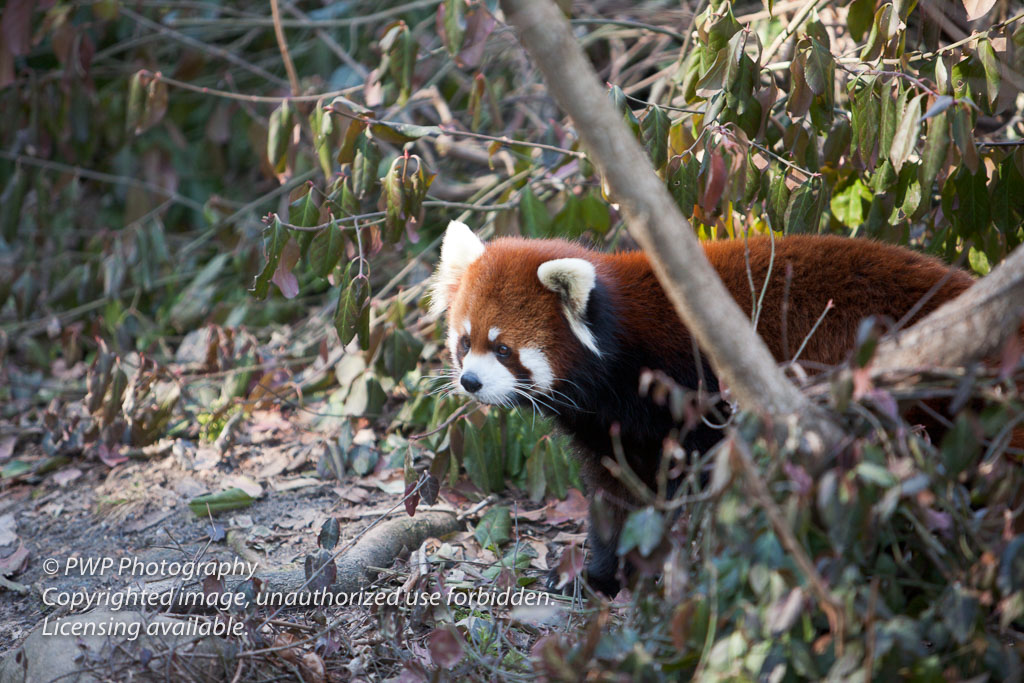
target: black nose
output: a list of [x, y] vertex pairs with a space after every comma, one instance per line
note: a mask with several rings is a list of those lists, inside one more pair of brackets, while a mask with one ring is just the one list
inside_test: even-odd
[[474, 373], [470, 372], [466, 372], [461, 377], [460, 382], [465, 389], [470, 392], [476, 392], [482, 388], [482, 383]]

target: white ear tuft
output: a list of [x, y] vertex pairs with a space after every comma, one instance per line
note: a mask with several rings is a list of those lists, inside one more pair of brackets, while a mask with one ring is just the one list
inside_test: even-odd
[[594, 265], [587, 260], [576, 258], [564, 258], [545, 262], [538, 267], [537, 275], [543, 285], [560, 296], [567, 319], [573, 332], [586, 347], [592, 350], [595, 354], [600, 355], [594, 336], [587, 326], [584, 318], [589, 297], [596, 284], [596, 271]]
[[537, 274], [541, 282], [546, 288], [559, 294], [568, 312], [577, 317], [583, 317], [590, 294], [596, 282], [596, 272], [593, 264], [583, 259], [575, 258], [562, 258], [543, 263], [538, 267]]
[[451, 288], [457, 285], [468, 266], [483, 254], [485, 247], [483, 242], [463, 223], [453, 220], [449, 224], [443, 239], [440, 259], [431, 284], [431, 297], [430, 314], [440, 315], [447, 309], [449, 292]]

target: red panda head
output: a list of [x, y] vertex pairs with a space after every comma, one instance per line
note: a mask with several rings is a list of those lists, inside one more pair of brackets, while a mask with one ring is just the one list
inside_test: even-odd
[[464, 224], [453, 220], [447, 229], [431, 291], [431, 311], [436, 314], [448, 311], [447, 346], [455, 366], [454, 388], [482, 403], [511, 406], [523, 401], [538, 402], [542, 405], [563, 402], [553, 397], [565, 395], [558, 389], [584, 353], [600, 357], [601, 351], [587, 322], [588, 302], [597, 283], [596, 255], [575, 244], [558, 240], [497, 239], [486, 245]]

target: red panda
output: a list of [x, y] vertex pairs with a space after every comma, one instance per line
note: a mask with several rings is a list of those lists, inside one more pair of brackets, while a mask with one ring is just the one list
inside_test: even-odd
[[[602, 489], [618, 506], [619, 528], [635, 499], [601, 463], [604, 457], [614, 457], [611, 430], [615, 424], [627, 463], [653, 490], [665, 439], [675, 426], [668, 409], [639, 394], [640, 375], [645, 369], [660, 370], [687, 388], [696, 389], [701, 377], [708, 392], [718, 394], [719, 385], [709, 365], [696, 354], [693, 340], [664, 293], [643, 251], [600, 253], [564, 240], [498, 238], [485, 245], [465, 224], [453, 221], [447, 228], [431, 291], [431, 312], [447, 314], [447, 346], [455, 367], [454, 380], [457, 390], [479, 402], [499, 406], [530, 405], [551, 416], [573, 439], [590, 494]], [[871, 315], [898, 321], [922, 301], [913, 318], [921, 317], [970, 287], [974, 279], [965, 272], [905, 248], [866, 240], [826, 236], [794, 235], [774, 240], [774, 250], [768, 238], [704, 243], [705, 254], [738, 304], [749, 316], [753, 308], [752, 284], [758, 295], [768, 278], [756, 329], [778, 361], [790, 360], [831, 301], [833, 306], [804, 347], [800, 360], [829, 366], [843, 362], [852, 348], [861, 319]], [[594, 588], [613, 597], [620, 587], [616, 537], [601, 537], [590, 524], [587, 580]], [[721, 431], [702, 423], [682, 439], [685, 450], [705, 452], [722, 438]]]

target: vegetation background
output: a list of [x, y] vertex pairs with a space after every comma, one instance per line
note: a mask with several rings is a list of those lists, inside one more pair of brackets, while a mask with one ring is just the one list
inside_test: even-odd
[[[469, 578], [483, 586], [494, 580], [529, 585], [545, 565], [544, 545], [568, 549], [567, 573], [577, 553], [549, 524], [531, 545], [518, 525], [530, 522], [511, 501], [565, 499], [579, 482], [564, 439], [531, 412], [482, 411], [453, 398], [442, 370], [443, 333], [422, 298], [441, 234], [451, 218], [484, 235], [577, 238], [606, 250], [632, 245], [616, 208], [495, 2], [417, 0], [406, 3], [7, 0], [0, 20], [0, 511], [13, 525], [33, 496], [96, 481], [97, 473], [173, 457], [174, 443], [193, 460], [241, 426], [274, 412], [317, 437], [304, 443], [296, 471], [347, 482], [397, 467], [408, 504], [426, 481], [440, 482], [450, 501], [487, 501], [472, 537], [476, 549], [456, 558], [432, 547], [430, 571], [416, 578], [431, 587], [471, 557], [494, 566]], [[697, 475], [674, 502], [649, 495], [650, 505], [631, 516], [620, 553], [666, 575], [660, 584], [644, 579], [625, 603], [569, 604], [555, 618], [498, 611], [404, 615], [366, 614], [383, 635], [358, 652], [379, 662], [374, 675], [658, 679], [1021, 676], [1024, 537], [1017, 534], [1021, 475], [1005, 451], [1010, 429], [1021, 420], [1020, 347], [1011, 345], [998, 369], [938, 370], [910, 384], [809, 383], [804, 390], [840, 415], [852, 436], [848, 460], [813, 478], [786, 443], [763, 437], [754, 415], [740, 419], [747, 440], [733, 451], [707, 454], [712, 490], [697, 487]], [[701, 239], [735, 239], [752, 232], [845, 234], [911, 245], [984, 275], [1024, 240], [1024, 8], [1007, 0], [560, 3], [610, 94]], [[942, 444], [931, 444], [900, 421], [897, 407], [926, 397], [953, 397], [954, 413]], [[332, 664], [358, 655], [345, 639], [347, 624], [328, 624], [325, 638], [293, 646], [318, 660], [326, 678], [368, 675]], [[25, 570], [30, 552], [13, 542], [0, 567], [11, 580]], [[262, 493], [230, 486], [213, 508], [247, 505]], [[867, 325], [853, 368], [864, 368], [876, 341]], [[677, 387], [661, 388], [683, 410], [692, 397]]]

